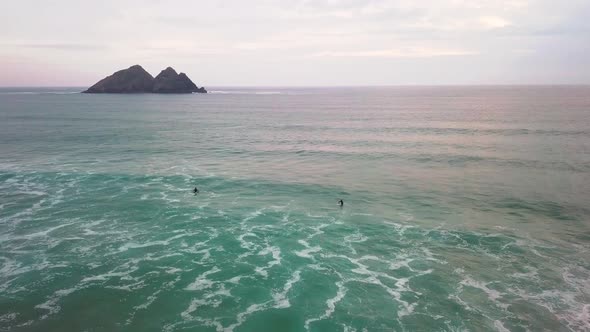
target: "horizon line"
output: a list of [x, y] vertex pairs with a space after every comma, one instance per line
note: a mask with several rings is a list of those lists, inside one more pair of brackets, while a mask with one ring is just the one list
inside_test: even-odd
[[[294, 88], [374, 88], [397, 87], [481, 87], [508, 87], [512, 86], [517, 87], [540, 87], [563, 86], [590, 86], [590, 83], [478, 83], [474, 84], [396, 84], [354, 85], [214, 85], [206, 87], [207, 89], [218, 88], [277, 88], [281, 89]], [[26, 88], [86, 88], [89, 86], [83, 85], [15, 85], [0, 85], [0, 89], [17, 88], [21, 89]]]

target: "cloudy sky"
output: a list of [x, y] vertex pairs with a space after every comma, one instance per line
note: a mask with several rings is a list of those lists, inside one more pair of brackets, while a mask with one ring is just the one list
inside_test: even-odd
[[1, 0], [0, 5], [0, 86], [87, 86], [119, 69], [139, 63], [154, 76], [167, 65], [186, 73], [200, 86], [287, 86], [437, 84], [590, 84], [590, 0], [278, 0], [274, 1], [212, 0], [145, 1], [107, 0], [96, 1], [74, 0], [49, 1], [33, 0]]

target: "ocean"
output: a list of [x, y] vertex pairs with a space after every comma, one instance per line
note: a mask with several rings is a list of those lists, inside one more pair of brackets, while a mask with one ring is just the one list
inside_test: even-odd
[[212, 88], [208, 95], [80, 95], [81, 88], [0, 88], [0, 331], [539, 331], [590, 331], [590, 86], [457, 86], [453, 87], [308, 88]]

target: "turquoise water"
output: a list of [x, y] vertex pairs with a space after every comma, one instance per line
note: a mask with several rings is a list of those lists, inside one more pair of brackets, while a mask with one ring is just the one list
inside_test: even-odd
[[[80, 89], [0, 89], [0, 331], [590, 331], [590, 87], [396, 87], [388, 88], [279, 89], [214, 89], [209, 95], [91, 95], [72, 93]], [[197, 185], [201, 193], [196, 196], [190, 191]]]

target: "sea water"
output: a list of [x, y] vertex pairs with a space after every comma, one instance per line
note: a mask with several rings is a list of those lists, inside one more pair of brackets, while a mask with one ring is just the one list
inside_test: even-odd
[[284, 88], [212, 89], [208, 95], [93, 95], [76, 93], [82, 89], [0, 89], [0, 331], [590, 331], [590, 87], [563, 86], [525, 87], [493, 87]]

